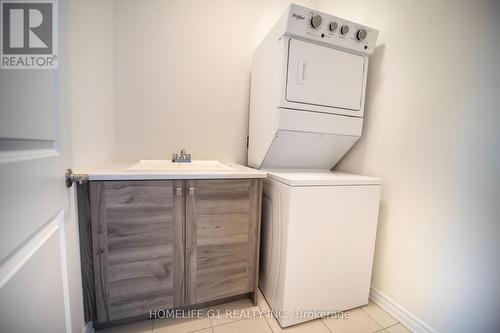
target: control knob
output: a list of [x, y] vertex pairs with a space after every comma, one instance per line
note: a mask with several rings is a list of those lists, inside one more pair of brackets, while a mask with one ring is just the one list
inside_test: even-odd
[[338, 23], [336, 22], [331, 22], [329, 26], [329, 30], [333, 32], [338, 28]]
[[365, 29], [361, 29], [357, 31], [356, 38], [360, 41], [364, 40], [367, 36], [367, 30]]
[[314, 15], [311, 19], [311, 23], [312, 27], [316, 29], [321, 26], [322, 21], [322, 17], [319, 15]]
[[343, 25], [340, 30], [341, 34], [343, 35], [347, 34], [349, 30], [349, 26], [345, 25]]

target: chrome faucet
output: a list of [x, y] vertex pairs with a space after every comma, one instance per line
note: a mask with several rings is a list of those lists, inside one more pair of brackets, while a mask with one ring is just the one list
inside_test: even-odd
[[184, 148], [180, 151], [180, 154], [174, 153], [172, 155], [172, 162], [181, 163], [190, 163], [191, 161], [191, 154], [186, 152]]

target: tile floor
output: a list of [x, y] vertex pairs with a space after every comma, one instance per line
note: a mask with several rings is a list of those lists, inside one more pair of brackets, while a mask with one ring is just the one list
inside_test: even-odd
[[[203, 311], [199, 318], [159, 319], [151, 320], [114, 328], [98, 331], [98, 333], [188, 333], [192, 332], [201, 333], [275, 333], [279, 332], [300, 333], [370, 333], [374, 332], [385, 333], [412, 333], [406, 328], [375, 304], [371, 302], [366, 306], [355, 309], [349, 311], [350, 315], [348, 319], [324, 318], [311, 321], [284, 329], [280, 327], [277, 321], [270, 312], [270, 308], [263, 296], [259, 291], [258, 300], [258, 305], [254, 306], [249, 299], [242, 300], [217, 306]], [[231, 310], [231, 316], [225, 316], [227, 310]], [[214, 316], [213, 313], [220, 313], [220, 316]]]

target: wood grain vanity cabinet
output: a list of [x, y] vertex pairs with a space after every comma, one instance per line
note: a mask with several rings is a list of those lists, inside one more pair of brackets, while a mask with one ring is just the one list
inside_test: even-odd
[[253, 296], [256, 290], [260, 225], [261, 179], [234, 179], [210, 180], [162, 180], [92, 181], [78, 187], [78, 195], [82, 272], [86, 320], [101, 323], [147, 315], [151, 309], [168, 309], [188, 307], [212, 302], [234, 296]]
[[177, 188], [182, 188], [182, 181], [104, 181], [90, 183], [90, 198], [93, 250], [97, 320], [101, 322], [119, 319], [147, 313], [152, 308], [170, 308], [182, 306], [182, 292], [184, 268], [183, 229], [184, 201], [182, 195], [176, 195]]
[[187, 180], [187, 186], [188, 192], [186, 202], [186, 304], [195, 304], [254, 291], [256, 283], [257, 243], [257, 237], [260, 208], [260, 183], [251, 179], [229, 181], [225, 180]]

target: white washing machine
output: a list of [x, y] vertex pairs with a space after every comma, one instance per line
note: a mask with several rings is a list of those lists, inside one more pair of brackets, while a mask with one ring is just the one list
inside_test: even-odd
[[330, 171], [358, 140], [362, 133], [368, 60], [375, 47], [378, 31], [363, 25], [304, 7], [292, 3], [253, 53], [250, 103], [248, 165], [268, 172], [268, 179], [264, 182], [261, 242], [260, 286], [281, 326], [285, 327], [331, 313], [357, 307], [368, 303], [381, 185], [381, 179]]
[[367, 304], [369, 295], [381, 185], [380, 179], [369, 177], [328, 171], [268, 170], [268, 179], [264, 180], [262, 210], [260, 276], [259, 284], [279, 323], [284, 327], [322, 316]]

